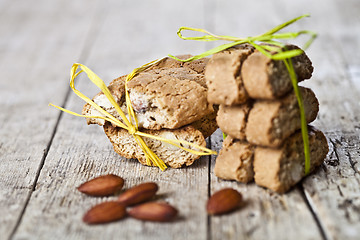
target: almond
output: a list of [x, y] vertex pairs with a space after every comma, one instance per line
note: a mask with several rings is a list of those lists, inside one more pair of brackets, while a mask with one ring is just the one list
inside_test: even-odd
[[88, 195], [95, 196], [108, 196], [113, 194], [120, 190], [123, 187], [124, 183], [124, 179], [118, 176], [111, 174], [108, 175], [100, 176], [84, 183], [77, 188], [79, 191]]
[[124, 205], [116, 201], [109, 201], [111, 202], [106, 202], [98, 204], [93, 207], [84, 215], [83, 220], [85, 223], [90, 224], [97, 224], [106, 223], [118, 220], [124, 218], [126, 215], [126, 209]]
[[166, 203], [150, 202], [149, 203], [145, 203], [140, 205], [133, 208], [128, 212], [131, 217], [141, 220], [149, 221], [164, 222], [168, 222], [173, 220], [177, 215], [178, 211], [172, 206]]
[[213, 215], [217, 215], [227, 213], [232, 211], [238, 208], [240, 205], [242, 201], [242, 195], [237, 191], [231, 188], [225, 188], [213, 194], [208, 201], [206, 207], [208, 214]]
[[152, 182], [148, 182], [136, 186], [127, 190], [118, 197], [118, 202], [128, 206], [134, 205], [151, 199], [151, 198], [155, 196], [155, 195], [158, 190], [158, 186], [156, 183]]

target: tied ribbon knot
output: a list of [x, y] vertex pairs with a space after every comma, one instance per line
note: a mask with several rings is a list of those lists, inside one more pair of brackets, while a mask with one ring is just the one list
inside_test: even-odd
[[[273, 60], [282, 60], [288, 71], [300, 110], [301, 130], [304, 147], [304, 155], [305, 159], [304, 164], [304, 171], [306, 176], [310, 171], [310, 158], [309, 139], [308, 135], [307, 124], [302, 97], [298, 87], [298, 83], [297, 78], [291, 59], [304, 53], [303, 49], [307, 49], [311, 44], [317, 35], [315, 32], [304, 30], [296, 32], [277, 33], [282, 29], [301, 19], [310, 15], [306, 14], [298, 17], [279, 25], [263, 34], [254, 37], [240, 38], [229, 36], [222, 36], [213, 34], [206, 30], [198, 28], [180, 27], [177, 33], [180, 38], [185, 40], [206, 41], [217, 41], [222, 40], [231, 42], [216, 47], [198, 55], [189, 58], [184, 60], [171, 55], [168, 57], [184, 62], [188, 62], [200, 59], [207, 56], [214, 54], [232, 47], [238, 45], [247, 43], [251, 45], [261, 53]], [[303, 45], [302, 49], [293, 49], [287, 50], [285, 44], [275, 40], [280, 40], [295, 39], [301, 35], [306, 35], [310, 36], [309, 40]], [[207, 35], [196, 37], [184, 37], [181, 32], [185, 30], [203, 33]]]
[[[146, 159], [146, 164], [150, 166], [153, 165], [159, 167], [162, 171], [167, 168], [166, 164], [149, 148], [143, 138], [149, 138], [167, 143], [186, 151], [196, 155], [205, 155], [218, 154], [214, 151], [184, 140], [174, 139], [168, 139], [138, 131], [138, 121], [131, 104], [127, 83], [137, 75], [164, 59], [162, 58], [153, 61], [133, 70], [126, 78], [125, 83], [125, 99], [127, 111], [129, 119], [125, 114], [120, 107], [103, 81], [93, 72], [89, 68], [82, 64], [78, 63], [73, 64], [70, 75], [70, 86], [73, 92], [103, 115], [101, 116], [91, 116], [79, 114], [55, 105], [51, 103], [49, 105], [57, 108], [67, 113], [80, 117], [102, 119], [110, 122], [116, 126], [127, 130], [129, 134], [133, 136], [136, 142], [142, 150]], [[118, 119], [98, 105], [93, 101], [75, 88], [74, 82], [77, 76], [84, 71], [90, 80], [98, 87], [99, 87], [120, 116], [121, 120]], [[80, 67], [81, 71], [77, 71]], [[183, 147], [188, 146], [190, 147]]]
[[128, 130], [129, 134], [133, 135], [138, 131], [134, 126], [130, 126]]

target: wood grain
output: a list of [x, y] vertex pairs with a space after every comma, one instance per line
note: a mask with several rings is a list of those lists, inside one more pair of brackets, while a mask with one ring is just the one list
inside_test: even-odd
[[[0, 21], [0, 70], [1, 74], [0, 89], [0, 100], [2, 104], [0, 118], [0, 207], [1, 214], [0, 221], [0, 236], [4, 239], [8, 238], [15, 229], [23, 213], [24, 208], [32, 192], [42, 165], [43, 160], [50, 145], [52, 136], [58, 120], [59, 112], [49, 109], [48, 104], [50, 100], [63, 104], [68, 87], [67, 83], [69, 63], [79, 58], [83, 44], [90, 27], [84, 23], [91, 21], [98, 3], [90, 0], [84, 8], [89, 14], [80, 19], [76, 16], [74, 9], [79, 8], [79, 3], [73, 2], [66, 4], [62, 2], [51, 3], [47, 1], [36, 1], [32, 2], [22, 1], [8, 1], [1, 10]], [[85, 26], [80, 30], [72, 23], [76, 21]], [[67, 11], [67, 16], [62, 15]]]
[[358, 51], [350, 50], [357, 47], [360, 39], [358, 31], [345, 31], [343, 26], [347, 26], [350, 22], [355, 29], [360, 27], [357, 15], [352, 14], [357, 3], [350, 1], [343, 11], [334, 11], [340, 7], [339, 1], [328, 5], [328, 9], [332, 9], [336, 14], [322, 27], [327, 30], [325, 38], [310, 51], [314, 56], [314, 62], [318, 64], [316, 74], [316, 93], [319, 92], [321, 108], [316, 126], [324, 130], [329, 142], [330, 150], [328, 157], [320, 170], [315, 174], [306, 179], [303, 184], [306, 195], [328, 239], [358, 239], [360, 226], [360, 199], [360, 191], [359, 187], [360, 179], [358, 163], [359, 159], [359, 132], [357, 127], [360, 114], [358, 107], [359, 101], [359, 83], [356, 79], [357, 75], [353, 71], [357, 69], [360, 63]]
[[[215, 163], [215, 156], [211, 167], [211, 194], [225, 187], [231, 187], [238, 190], [244, 197], [244, 205], [236, 212], [226, 215], [218, 217], [211, 217], [210, 221], [211, 225], [210, 230], [214, 239], [262, 239], [265, 235], [267, 239], [297, 239], [300, 235], [302, 239], [322, 239], [321, 232], [308, 207], [306, 202], [303, 197], [300, 189], [296, 188], [286, 194], [277, 194], [269, 190], [264, 189], [258, 186], [254, 183], [244, 184], [231, 181], [226, 181], [218, 178], [213, 174], [213, 170]], [[216, 142], [216, 149], [221, 148], [222, 136], [220, 131], [212, 136], [211, 140], [213, 148]]]

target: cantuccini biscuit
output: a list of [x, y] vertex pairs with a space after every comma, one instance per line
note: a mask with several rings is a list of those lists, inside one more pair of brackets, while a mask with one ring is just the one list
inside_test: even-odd
[[[154, 69], [173, 68], [185, 68], [190, 69], [198, 73], [199, 74], [204, 74], [205, 68], [209, 60], [209, 58], [202, 58], [195, 61], [187, 62], [182, 62], [169, 57], [164, 59], [160, 62], [151, 68]], [[182, 55], [176, 56], [181, 59], [186, 59], [191, 57], [193, 56], [189, 54], [186, 54]], [[205, 81], [202, 83], [205, 84]]]
[[216, 120], [217, 110], [218, 112], [216, 105], [214, 108], [214, 112], [209, 114], [198, 120], [190, 124], [190, 125], [198, 130], [203, 134], [204, 138], [206, 138], [210, 136], [215, 132], [218, 127]]
[[254, 176], [253, 167], [253, 159], [255, 146], [252, 145], [244, 141], [240, 141], [227, 136], [223, 143], [223, 146], [216, 160], [214, 171], [216, 176], [223, 179], [230, 180], [234, 180], [245, 183], [252, 181]]
[[[172, 59], [166, 58], [150, 69], [140, 73], [127, 83], [130, 99], [138, 120], [140, 128], [158, 130], [163, 128], [174, 129], [191, 123], [198, 120], [214, 111], [212, 105], [207, 102], [207, 91], [203, 72], [207, 59], [198, 60], [190, 63], [184, 63], [178, 62]], [[126, 113], [124, 82], [126, 75], [112, 81], [109, 86], [110, 91], [121, 108]], [[120, 116], [116, 112], [114, 108], [103, 93], [99, 93], [94, 97], [93, 101], [110, 113], [121, 120]], [[96, 116], [101, 114], [95, 109], [88, 104], [83, 107], [83, 114]], [[95, 123], [100, 125], [104, 125], [105, 121], [101, 119], [88, 119], [88, 124]]]
[[[251, 46], [246, 44], [242, 44], [214, 54], [207, 64], [205, 71], [205, 76], [208, 87], [208, 101], [215, 104], [221, 104], [229, 106], [241, 104], [245, 102], [250, 98], [257, 99], [273, 99], [278, 98], [286, 94], [292, 89], [292, 85], [287, 68], [282, 61], [273, 60], [256, 50]], [[312, 74], [313, 68], [312, 63], [305, 53], [292, 58], [293, 65], [298, 81], [310, 78]], [[299, 48], [293, 45], [286, 45], [286, 49], [290, 50]]]
[[230, 106], [220, 105], [219, 110], [217, 114], [216, 120], [221, 130], [228, 135], [236, 139], [242, 140], [246, 140], [245, 130], [246, 128], [249, 112], [252, 106], [251, 102], [246, 102], [246, 103], [239, 105]]
[[[276, 148], [256, 147], [254, 157], [254, 169], [255, 175], [254, 177], [256, 184], [270, 189], [279, 193], [283, 193], [287, 191], [304, 177], [305, 173], [304, 172], [304, 151], [302, 135], [300, 130], [299, 130], [285, 141], [283, 146]], [[310, 163], [311, 162], [310, 172], [312, 171], [317, 167], [322, 164], [328, 152], [327, 140], [322, 132], [314, 128], [309, 126]]]
[[[281, 145], [285, 139], [297, 130], [301, 128], [300, 112], [297, 100], [295, 94], [292, 92], [281, 98], [274, 100], [258, 100], [253, 103], [254, 104], [248, 103], [236, 106], [227, 106], [221, 105], [218, 113], [217, 120], [218, 124], [222, 131], [236, 139], [246, 140], [251, 144], [272, 147], [277, 147]], [[311, 89], [302, 87], [299, 87], [303, 101], [307, 124], [315, 120], [319, 109], [319, 104], [315, 95]]]
[[220, 52], [213, 55], [206, 66], [205, 73], [206, 82], [208, 87], [208, 100], [210, 103], [219, 104], [231, 105], [244, 103], [249, 98], [244, 88], [243, 83], [242, 77], [240, 76], [240, 72], [242, 64], [248, 56], [252, 53], [254, 49], [252, 46], [246, 44], [242, 44]]
[[[278, 100], [270, 100], [256, 101], [249, 113], [248, 119], [245, 132], [247, 141], [253, 144], [263, 146], [276, 147], [280, 146], [284, 140], [297, 130], [301, 128], [300, 112], [297, 100], [295, 95], [293, 92]], [[307, 123], [310, 123], [315, 120], [319, 110], [319, 103], [313, 91], [309, 88], [299, 87], [302, 97], [304, 105], [304, 110]]]
[[[292, 89], [292, 85], [289, 73], [283, 61], [279, 60], [273, 60], [267, 57], [259, 51], [255, 51], [244, 61], [241, 70], [241, 74], [246, 91], [250, 98], [259, 99], [274, 99], [283, 96]], [[296, 74], [298, 82], [302, 81], [302, 80], [311, 78], [313, 70], [312, 63], [305, 53], [292, 58], [293, 67]], [[300, 49], [293, 45], [287, 45], [285, 49]]]
[[[184, 140], [200, 146], [206, 146], [205, 138], [211, 135], [217, 128], [215, 118], [215, 114], [211, 114], [190, 125], [185, 126], [178, 129], [172, 129], [150, 130], [143, 129], [142, 132], [168, 139], [173, 139]], [[108, 122], [104, 126], [104, 130], [107, 136], [113, 145], [115, 151], [120, 155], [126, 158], [137, 158], [141, 164], [147, 165], [145, 155], [135, 140], [133, 136], [129, 134], [127, 130], [114, 126]], [[185, 165], [189, 166], [197, 159], [201, 156], [190, 153], [170, 144], [149, 138], [144, 137], [143, 139], [151, 150], [170, 167], [175, 168], [179, 168]], [[189, 146], [185, 146], [183, 147], [192, 148]]]

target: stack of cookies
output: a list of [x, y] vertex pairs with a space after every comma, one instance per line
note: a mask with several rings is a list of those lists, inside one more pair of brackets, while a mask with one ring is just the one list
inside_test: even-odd
[[[134, 77], [127, 85], [131, 103], [137, 117], [139, 127], [139, 131], [164, 138], [183, 140], [202, 146], [206, 145], [205, 139], [217, 129], [216, 114], [212, 105], [207, 102], [207, 88], [204, 76], [204, 72], [208, 59], [203, 59], [184, 64], [171, 58], [165, 58], [155, 65]], [[126, 158], [137, 158], [143, 165], [148, 165], [145, 155], [132, 135], [126, 130], [116, 126], [111, 123], [99, 118], [88, 118], [86, 123], [101, 125], [117, 153]], [[168, 166], [175, 168], [190, 165], [201, 156], [193, 154], [167, 143], [149, 138], [143, 138], [148, 147]], [[108, 87], [111, 93], [125, 114], [127, 114], [125, 99], [125, 75], [112, 81]], [[121, 121], [121, 118], [105, 95], [101, 91], [92, 99], [95, 103]], [[92, 116], [99, 116], [103, 115], [87, 103], [82, 110], [83, 115]], [[191, 57], [185, 55], [180, 57], [186, 58]]]
[[[236, 46], [213, 55], [206, 67], [205, 76], [208, 89], [208, 102], [220, 105], [216, 120], [222, 131], [227, 134], [215, 165], [215, 173], [219, 178], [233, 180], [246, 183], [254, 180], [259, 185], [280, 193], [287, 191], [304, 177], [305, 173], [304, 168], [305, 160], [303, 142], [301, 131], [300, 111], [288, 71], [283, 62], [270, 59], [249, 45], [245, 44]], [[321, 131], [309, 126], [308, 128], [310, 151], [311, 171], [321, 164], [326, 156], [328, 149], [326, 138]], [[314, 121], [318, 113], [319, 105], [316, 96], [310, 88], [299, 87], [302, 96], [307, 124]], [[292, 59], [293, 65], [299, 82], [311, 77], [313, 69], [312, 64], [308, 57], [304, 53]], [[286, 49], [296, 49], [296, 46], [288, 45]]]

